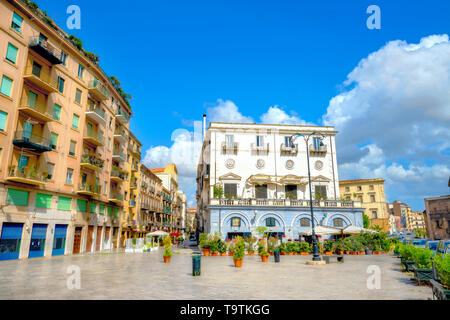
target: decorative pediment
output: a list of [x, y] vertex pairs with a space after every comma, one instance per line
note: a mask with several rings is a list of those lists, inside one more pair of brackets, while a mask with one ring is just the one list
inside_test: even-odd
[[328, 178], [324, 176], [320, 175], [318, 176], [312, 177], [311, 180], [313, 182], [329, 182], [332, 181]]
[[299, 185], [303, 184], [307, 184], [307, 178], [306, 180], [304, 179], [305, 177], [293, 175], [294, 174], [290, 174], [280, 178], [279, 182], [282, 184], [295, 184]]
[[235, 174], [231, 173], [228, 173], [219, 177], [219, 180], [239, 180], [239, 182], [243, 178]]
[[270, 175], [257, 174], [251, 176], [247, 179], [247, 183], [254, 184], [266, 184], [273, 183]]

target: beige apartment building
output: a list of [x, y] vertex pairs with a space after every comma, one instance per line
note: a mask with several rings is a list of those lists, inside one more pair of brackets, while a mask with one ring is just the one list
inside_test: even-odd
[[[0, 3], [0, 88], [0, 207], [0, 260], [89, 252], [118, 247], [121, 224], [120, 218], [123, 212], [135, 214], [132, 204], [136, 195], [133, 179], [139, 176], [133, 169], [140, 158], [140, 144], [129, 131], [130, 107], [117, 91], [93, 58], [79, 49], [64, 31], [57, 26], [42, 19], [43, 13], [18, 0], [2, 1]], [[127, 162], [126, 152], [129, 142], [128, 135], [138, 148], [130, 155], [134, 162]]]
[[147, 231], [151, 232], [161, 229], [163, 222], [163, 200], [162, 189], [163, 191], [162, 181], [144, 165], [140, 164], [140, 201], [138, 209], [141, 215], [145, 227]]
[[424, 218], [423, 211], [409, 211], [405, 217], [407, 231], [409, 232], [413, 232], [416, 230], [421, 229], [425, 231], [426, 231], [425, 219]]
[[384, 186], [384, 179], [354, 179], [352, 180], [340, 180], [339, 183], [340, 194], [343, 199], [360, 201], [365, 209], [364, 213], [370, 218], [371, 226], [379, 225], [384, 232], [388, 232], [390, 230], [389, 223], [389, 214], [387, 208]]

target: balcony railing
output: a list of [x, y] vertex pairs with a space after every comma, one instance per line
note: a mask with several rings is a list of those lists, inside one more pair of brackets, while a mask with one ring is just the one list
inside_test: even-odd
[[111, 173], [111, 177], [114, 177], [124, 181], [126, 181], [128, 177], [127, 173], [125, 171], [117, 170], [112, 170]]
[[101, 134], [93, 132], [86, 132], [84, 136], [84, 139], [89, 142], [95, 145], [100, 146], [104, 146], [105, 142], [105, 138]]
[[29, 48], [33, 50], [52, 64], [54, 65], [63, 63], [60, 59], [61, 57], [61, 50], [60, 50], [52, 45], [46, 40], [44, 40], [39, 37], [32, 36], [34, 37], [30, 37], [29, 46]]
[[38, 170], [33, 168], [25, 167], [20, 168], [16, 166], [12, 166], [9, 168], [7, 180], [28, 184], [35, 185], [44, 185], [48, 178], [48, 172], [46, 171]]
[[[307, 208], [310, 207], [310, 201], [308, 200], [277, 199], [254, 199], [256, 198], [248, 199], [214, 199], [214, 198], [209, 201], [212, 206], [259, 206], [282, 207], [303, 207]], [[339, 208], [343, 207], [348, 208], [361, 208], [362, 206], [360, 201], [353, 201], [331, 200], [313, 200], [313, 207], [322, 207]]]
[[50, 140], [46, 139], [40, 135], [32, 134], [26, 131], [16, 131], [14, 137], [13, 144], [19, 148], [23, 148], [39, 153], [50, 151], [52, 150], [50, 144]]
[[100, 100], [107, 100], [110, 96], [110, 94], [106, 87], [100, 81], [96, 80], [91, 80], [90, 82], [89, 80], [88, 86], [89, 92], [99, 99]]
[[221, 146], [224, 153], [232, 152], [233, 153], [237, 153], [239, 148], [239, 143], [235, 142], [231, 143], [223, 142]]
[[122, 150], [116, 150], [118, 149], [114, 150], [112, 158], [115, 160], [121, 161], [124, 162], [126, 161], [126, 157]]
[[86, 154], [81, 157], [81, 166], [84, 166], [90, 168], [94, 170], [98, 170], [103, 168], [104, 164], [104, 160], [100, 159], [95, 155], [90, 155]]
[[253, 151], [262, 152], [267, 152], [265, 153], [269, 152], [269, 143], [263, 144], [259, 146], [255, 143], [253, 143], [251, 144], [251, 148]]
[[78, 193], [85, 194], [93, 195], [94, 194], [100, 194], [101, 192], [101, 186], [99, 185], [83, 183], [80, 183], [78, 186]]
[[106, 115], [104, 110], [100, 108], [95, 104], [89, 104], [89, 106], [87, 110], [86, 111], [86, 115], [91, 119], [97, 122], [98, 123], [106, 124]]
[[125, 130], [116, 128], [114, 132], [114, 138], [119, 141], [119, 142], [123, 144], [127, 142], [128, 138], [128, 136]]
[[123, 195], [117, 192], [111, 192], [109, 195], [109, 201], [118, 202], [124, 201], [123, 200]]
[[56, 79], [51, 76], [51, 71], [44, 69], [37, 69], [32, 66], [29, 66], [25, 68], [24, 79], [32, 83], [40, 88], [43, 92], [47, 94], [58, 91], [57, 87], [57, 83]]
[[298, 144], [295, 144], [287, 145], [283, 143], [284, 144], [281, 144], [280, 150], [281, 152], [292, 153], [298, 153]]
[[312, 143], [310, 146], [309, 144], [309, 150], [310, 152], [321, 153], [326, 153], [327, 151], [327, 146], [325, 145], [318, 146], [314, 146]]
[[118, 107], [116, 110], [115, 115], [121, 124], [129, 122], [130, 118], [129, 114], [120, 108]]

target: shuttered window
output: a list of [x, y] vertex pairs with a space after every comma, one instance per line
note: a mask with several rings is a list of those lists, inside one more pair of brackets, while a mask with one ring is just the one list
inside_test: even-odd
[[2, 111], [0, 111], [0, 131], [5, 131], [6, 125], [7, 113], [6, 113]]
[[70, 211], [71, 209], [71, 198], [63, 197], [60, 196], [58, 199], [58, 208], [59, 210]]
[[112, 207], [110, 206], [107, 207], [108, 216], [112, 216]]
[[94, 202], [90, 202], [90, 213], [96, 213], [96, 203]]
[[11, 24], [11, 28], [12, 28], [18, 32], [20, 33], [21, 32], [21, 28], [23, 20], [23, 18], [19, 16], [19, 15], [14, 12], [13, 15], [12, 23]]
[[51, 209], [52, 195], [38, 193], [36, 199], [36, 207], [39, 208], [44, 208]]
[[79, 123], [79, 116], [74, 114], [73, 117], [72, 128], [77, 129], [78, 129]]
[[56, 120], [60, 120], [61, 106], [57, 104], [54, 104], [53, 114], [53, 118]]
[[9, 43], [8, 44], [6, 58], [9, 61], [15, 64], [16, 62], [18, 50], [18, 48]]
[[105, 207], [103, 204], [99, 204], [99, 214], [104, 215], [104, 211]]
[[81, 90], [77, 89], [76, 88], [76, 92], [75, 101], [80, 104], [81, 102], [82, 93]]
[[85, 200], [81, 200], [77, 199], [77, 211], [80, 212], [87, 212], [87, 201]]
[[11, 93], [12, 86], [13, 80], [3, 75], [0, 89], [0, 93], [1, 93], [9, 97], [10, 97]]
[[118, 217], [118, 214], [119, 208], [115, 207], [114, 210], [114, 217]]
[[28, 206], [28, 202], [29, 192], [27, 191], [12, 189], [8, 189], [7, 198], [7, 203], [14, 205], [27, 206]]

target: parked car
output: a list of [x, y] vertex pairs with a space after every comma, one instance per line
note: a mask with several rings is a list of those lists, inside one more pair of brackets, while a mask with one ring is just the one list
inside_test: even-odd
[[438, 245], [439, 241], [427, 241], [426, 245], [425, 243], [425, 248], [433, 251], [433, 253], [435, 253]]
[[189, 239], [189, 246], [196, 246], [198, 245], [197, 240], [195, 236], [191, 236]]

